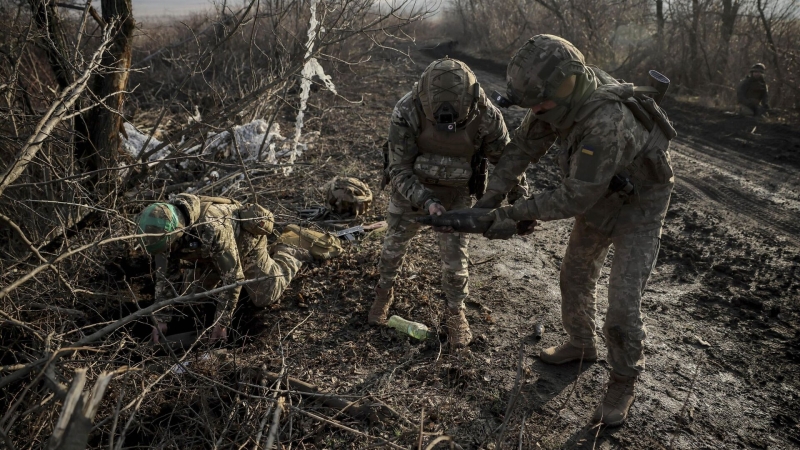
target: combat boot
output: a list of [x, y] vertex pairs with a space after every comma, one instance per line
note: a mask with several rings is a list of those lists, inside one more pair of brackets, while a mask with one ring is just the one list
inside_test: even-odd
[[463, 308], [447, 308], [445, 326], [449, 341], [452, 349], [458, 349], [466, 347], [472, 341], [472, 334], [470, 330], [469, 325], [464, 312]]
[[542, 361], [549, 364], [559, 365], [574, 361], [584, 361], [589, 362], [597, 360], [597, 351], [595, 347], [580, 348], [573, 345], [568, 341], [560, 346], [547, 348], [541, 351], [539, 356]]
[[368, 313], [368, 323], [372, 325], [384, 324], [386, 323], [389, 309], [393, 301], [393, 287], [385, 288], [381, 288], [379, 283], [374, 289], [375, 295], [375, 299]]
[[603, 400], [594, 413], [593, 420], [594, 423], [602, 423], [608, 426], [619, 426], [625, 421], [629, 410], [635, 398], [634, 390], [637, 377], [628, 377], [617, 374], [612, 370], [607, 387], [607, 391]]

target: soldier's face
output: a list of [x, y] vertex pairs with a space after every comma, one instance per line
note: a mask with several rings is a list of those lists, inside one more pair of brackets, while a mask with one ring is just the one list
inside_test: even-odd
[[541, 112], [547, 111], [556, 107], [558, 105], [552, 100], [545, 100], [545, 101], [530, 108], [531, 112], [534, 114]]
[[758, 79], [763, 78], [763, 73], [759, 71], [755, 71], [751, 72], [752, 77], [756, 78]]

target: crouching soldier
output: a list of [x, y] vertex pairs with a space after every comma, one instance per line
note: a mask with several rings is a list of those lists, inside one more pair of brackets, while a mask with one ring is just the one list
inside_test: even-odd
[[[376, 297], [367, 317], [370, 324], [385, 323], [393, 297], [393, 286], [410, 242], [422, 226], [413, 219], [423, 215], [439, 215], [447, 210], [469, 208], [472, 203], [472, 195], [481, 196], [485, 188], [487, 159], [493, 163], [498, 160], [509, 138], [502, 115], [487, 99], [474, 74], [465, 63], [454, 59], [445, 58], [430, 63], [415, 86], [395, 106], [389, 125], [385, 180], [391, 187], [391, 197], [387, 214], [388, 229], [384, 242], [379, 264], [380, 280], [375, 288]], [[442, 263], [442, 288], [447, 299], [445, 325], [451, 347], [458, 348], [468, 345], [472, 337], [464, 311], [464, 301], [468, 295], [468, 235], [450, 232], [438, 234], [440, 256]], [[512, 192], [517, 198], [526, 192], [523, 187]]]
[[[245, 285], [251, 299], [256, 306], [263, 307], [275, 303], [302, 265], [302, 261], [311, 261], [308, 251], [281, 243], [274, 246], [270, 254], [267, 245], [267, 235], [272, 232], [274, 222], [272, 213], [257, 204], [242, 205], [230, 199], [180, 194], [170, 203], [154, 203], [145, 208], [138, 218], [139, 233], [154, 234], [141, 238], [142, 245], [148, 253], [155, 256], [156, 278], [155, 301], [181, 296], [181, 292], [193, 288], [211, 289], [250, 279], [262, 279]], [[241, 286], [220, 292], [216, 297], [217, 306], [211, 339], [225, 339], [241, 290]], [[154, 343], [158, 343], [160, 333], [166, 332], [169, 313], [156, 315], [157, 326], [153, 328], [152, 337]], [[194, 268], [184, 271], [183, 284], [170, 282], [170, 278], [180, 272], [180, 261], [192, 263]]]
[[760, 62], [752, 66], [749, 74], [745, 78], [741, 80], [737, 88], [737, 100], [740, 106], [740, 113], [745, 116], [752, 116], [759, 117], [769, 110], [769, 98], [768, 87], [764, 77], [765, 69], [765, 65]]

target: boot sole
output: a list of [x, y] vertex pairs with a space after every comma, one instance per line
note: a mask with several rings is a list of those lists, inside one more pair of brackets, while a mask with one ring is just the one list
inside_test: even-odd
[[552, 365], [560, 365], [572, 362], [584, 361], [585, 362], [593, 362], [597, 361], [597, 356], [596, 354], [592, 356], [587, 355], [582, 358], [581, 357], [556, 360], [548, 359], [548, 357], [540, 354], [539, 357], [542, 362]]

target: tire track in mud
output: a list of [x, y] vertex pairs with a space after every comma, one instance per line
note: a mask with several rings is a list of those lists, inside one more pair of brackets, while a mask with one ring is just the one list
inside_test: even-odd
[[721, 184], [714, 185], [709, 182], [689, 176], [676, 177], [679, 182], [678, 188], [688, 192], [693, 196], [709, 200], [722, 206], [734, 213], [743, 215], [773, 231], [783, 235], [790, 239], [796, 245], [800, 245], [800, 213], [779, 210], [767, 204], [757, 197]]

